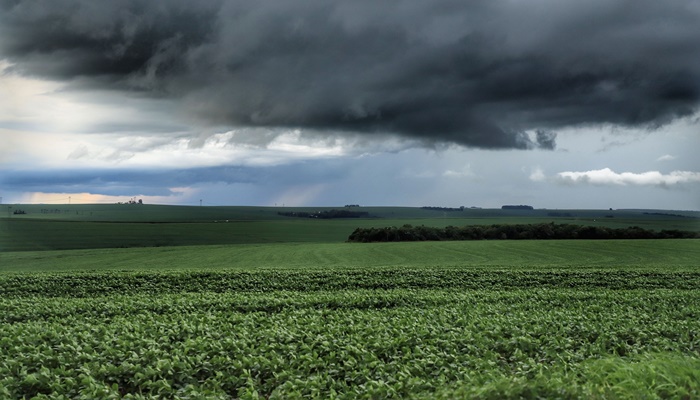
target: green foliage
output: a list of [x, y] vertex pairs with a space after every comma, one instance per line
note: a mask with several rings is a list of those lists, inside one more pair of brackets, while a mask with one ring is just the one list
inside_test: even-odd
[[579, 271], [567, 269], [542, 271], [513, 271], [508, 269], [470, 270], [455, 268], [438, 268], [423, 269], [392, 267], [392, 268], [318, 271], [289, 270], [232, 271], [132, 272], [105, 272], [70, 274], [41, 274], [6, 276], [0, 278], [0, 290], [7, 299], [19, 296], [66, 297], [89, 297], [109, 295], [155, 293], [213, 292], [217, 293], [236, 292], [303, 291], [418, 289], [493, 290], [526, 288], [533, 287], [541, 288], [604, 289], [692, 289], [700, 287], [700, 272], [605, 271]]
[[534, 398], [603, 399], [690, 399], [700, 396], [700, 359], [696, 357], [666, 352], [662, 353], [645, 353], [628, 357], [617, 357], [608, 355], [586, 361], [574, 368], [558, 367], [548, 368], [545, 373], [528, 378], [498, 376], [480, 386], [451, 385], [427, 397], [434, 399], [470, 398], [475, 399]]
[[449, 226], [444, 228], [404, 225], [400, 227], [368, 228], [357, 228], [348, 238], [349, 242], [389, 242], [412, 241], [465, 240], [530, 240], [617, 239], [689, 239], [700, 238], [700, 232], [673, 230], [662, 230], [658, 232], [634, 226], [625, 228], [611, 228], [600, 226], [586, 226], [567, 224], [542, 223], [542, 224], [475, 225], [461, 227]]
[[[373, 243], [298, 243], [152, 248], [8, 252], [0, 253], [0, 398], [54, 399], [91, 398], [119, 399], [180, 398], [186, 399], [391, 398], [445, 399], [562, 398], [700, 398], [700, 299], [699, 240], [600, 240]], [[320, 225], [303, 225], [311, 237]]]
[[[51, 397], [165, 397], [252, 398], [327, 397], [349, 398], [404, 397], [463, 394], [479, 398], [515, 398], [535, 393], [552, 395], [563, 389], [574, 398], [593, 393], [617, 393], [637, 383], [636, 394], [688, 392], [697, 395], [700, 384], [693, 375], [700, 338], [695, 334], [700, 328], [700, 294], [691, 290], [572, 290], [567, 288], [490, 290], [414, 289], [377, 290], [279, 291], [267, 293], [203, 292], [195, 282], [185, 293], [127, 294], [76, 298], [50, 297], [51, 288], [47, 281], [46, 296], [33, 292], [0, 300], [4, 312], [0, 318], [0, 388], [12, 397], [45, 395]], [[671, 380], [635, 363], [639, 357], [651, 357], [657, 353], [669, 354], [664, 368], [681, 373]], [[629, 374], [623, 371], [629, 365], [638, 367]], [[648, 383], [651, 378], [663, 385]]]

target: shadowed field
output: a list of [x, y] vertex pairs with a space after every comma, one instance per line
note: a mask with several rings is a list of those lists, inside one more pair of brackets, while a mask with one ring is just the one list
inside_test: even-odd
[[283, 242], [336, 243], [345, 241], [356, 228], [364, 228], [411, 225], [435, 227], [501, 224], [530, 224], [550, 222], [619, 228], [634, 226], [652, 230], [670, 229], [700, 231], [700, 220], [694, 212], [653, 212], [637, 210], [522, 210], [466, 209], [462, 211], [445, 211], [403, 207], [360, 207], [347, 209], [366, 213], [370, 216], [363, 218], [331, 219], [300, 218], [281, 216], [279, 212], [316, 212], [335, 208], [227, 207], [194, 207], [143, 205], [65, 205], [57, 206], [35, 205], [16, 205], [12, 208], [24, 210], [26, 214], [0, 218], [0, 251], [176, 246], [187, 245], [279, 243]]

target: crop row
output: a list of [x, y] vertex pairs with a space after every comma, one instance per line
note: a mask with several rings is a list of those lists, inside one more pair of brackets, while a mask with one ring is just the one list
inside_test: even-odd
[[216, 293], [210, 292], [138, 294], [78, 298], [26, 297], [0, 297], [0, 397], [13, 398], [24, 396], [103, 398], [173, 398], [293, 398], [297, 397], [348, 398], [459, 396], [489, 398], [527, 396], [591, 397], [614, 389], [606, 380], [591, 382], [597, 367], [642, 371], [640, 365], [657, 365], [668, 370], [670, 377], [658, 376], [648, 384], [648, 393], [664, 397], [700, 396], [698, 378], [700, 346], [700, 293], [696, 291], [660, 289], [656, 290], [554, 289], [549, 288], [478, 291], [412, 289], [250, 293]]
[[51, 274], [9, 274], [0, 276], [0, 294], [4, 297], [38, 296], [43, 297], [85, 297], [115, 294], [204, 292], [227, 292], [312, 291], [366, 289], [442, 289], [487, 290], [523, 288], [620, 289], [680, 289], [693, 290], [700, 287], [700, 272], [682, 271], [584, 270], [561, 269], [552, 271], [493, 269], [476, 270], [437, 268], [392, 268], [356, 270], [305, 271], [301, 270], [221, 271], [184, 271], [164, 273], [154, 272], [131, 272]]

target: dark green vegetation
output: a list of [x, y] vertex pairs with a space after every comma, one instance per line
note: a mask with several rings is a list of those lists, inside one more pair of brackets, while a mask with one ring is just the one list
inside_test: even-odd
[[450, 226], [487, 225], [508, 223], [535, 224], [550, 222], [612, 228], [626, 228], [632, 226], [653, 230], [679, 230], [700, 232], [700, 212], [666, 212], [638, 210], [528, 210], [466, 209], [459, 211], [445, 211], [438, 208], [380, 207], [349, 207], [341, 209], [354, 213], [367, 213], [368, 217], [343, 219], [293, 218], [278, 213], [305, 213], [310, 215], [327, 213], [340, 208], [224, 207], [195, 207], [123, 204], [119, 205], [13, 205], [12, 209], [26, 211], [23, 215], [0, 214], [0, 251], [141, 247], [224, 244], [278, 243], [282, 242], [333, 243], [345, 241], [356, 228], [380, 228], [407, 224], [439, 228]]
[[348, 242], [389, 242], [414, 241], [467, 240], [536, 240], [611, 239], [687, 239], [700, 238], [700, 232], [669, 230], [653, 231], [637, 227], [619, 228], [614, 228], [565, 224], [543, 223], [539, 224], [477, 225], [459, 227], [451, 226], [440, 228], [420, 226], [405, 225], [401, 227], [369, 228], [357, 228], [348, 238]]
[[[1, 239], [25, 251], [0, 252], [0, 398], [319, 398], [507, 399], [512, 398], [699, 398], [700, 388], [700, 239], [662, 240], [453, 241], [385, 243], [342, 243], [357, 226], [417, 225], [436, 226], [503, 223], [508, 217], [519, 223], [563, 222], [619, 227], [636, 225], [659, 231], [663, 229], [697, 230], [690, 217], [619, 211], [612, 219], [590, 211], [556, 217], [543, 215], [496, 215], [497, 210], [447, 212], [431, 210], [375, 209], [370, 219], [318, 220], [276, 216], [277, 209], [238, 208], [190, 210], [188, 215], [165, 214], [173, 209], [124, 204], [112, 223], [103, 208], [79, 209], [41, 219], [31, 211], [3, 221], [15, 231], [0, 230]], [[136, 247], [169, 237], [176, 244], [218, 242], [207, 246], [100, 248], [124, 244], [126, 232]], [[26, 251], [35, 248], [77, 247], [81, 250]]]
[[[698, 360], [700, 301], [698, 292], [678, 289], [625, 290], [516, 287], [475, 290], [397, 288], [320, 291], [222, 292], [199, 291], [201, 282], [152, 294], [144, 292], [108, 296], [56, 297], [47, 279], [47, 294], [2, 297], [0, 393], [5, 398], [40, 395], [97, 398], [109, 396], [219, 398], [282, 398], [309, 397], [366, 398], [389, 397], [443, 398], [592, 397], [639, 398], [657, 396], [664, 398], [694, 398], [700, 395], [700, 364]], [[518, 276], [507, 277], [517, 286]], [[131, 281], [129, 275], [122, 275], [124, 283]], [[152, 275], [140, 277], [147, 283]], [[211, 276], [208, 283], [223, 276]], [[274, 279], [286, 280], [286, 274]], [[99, 285], [99, 278], [89, 285]]]
[[365, 212], [331, 209], [333, 210], [327, 210], [312, 212], [278, 212], [278, 216], [279, 215], [290, 217], [305, 218], [328, 219], [349, 218], [365, 218], [369, 217], [369, 213]]
[[0, 310], [0, 397], [11, 398], [26, 396], [105, 398], [203, 398], [293, 398], [297, 397], [342, 398], [537, 398], [693, 398], [700, 395], [700, 270], [700, 242], [696, 240], [562, 241], [521, 241], [441, 242], [353, 244], [280, 244], [2, 253], [0, 257]]

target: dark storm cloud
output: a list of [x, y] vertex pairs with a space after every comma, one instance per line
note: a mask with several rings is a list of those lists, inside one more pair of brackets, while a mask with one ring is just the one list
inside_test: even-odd
[[654, 128], [697, 111], [700, 97], [700, 3], [693, 0], [504, 1], [351, 1], [153, 1], [28, 0], [2, 2], [0, 51], [20, 72], [97, 86], [139, 91], [180, 100], [180, 106], [212, 126], [276, 127], [352, 133], [394, 133], [429, 143], [444, 142], [484, 148], [554, 148], [557, 128], [601, 124]]
[[184, 51], [204, 43], [212, 32], [210, 24], [216, 17], [218, 10], [214, 3], [205, 1], [198, 4], [172, 1], [165, 4], [147, 1], [71, 1], [32, 0], [28, 1], [4, 1], [2, 9], [2, 46], [3, 54], [20, 63], [20, 69], [25, 69], [34, 74], [69, 80], [78, 77], [103, 78], [121, 85], [135, 72], [150, 72], [163, 74], [175, 74], [178, 64], [175, 59]]

